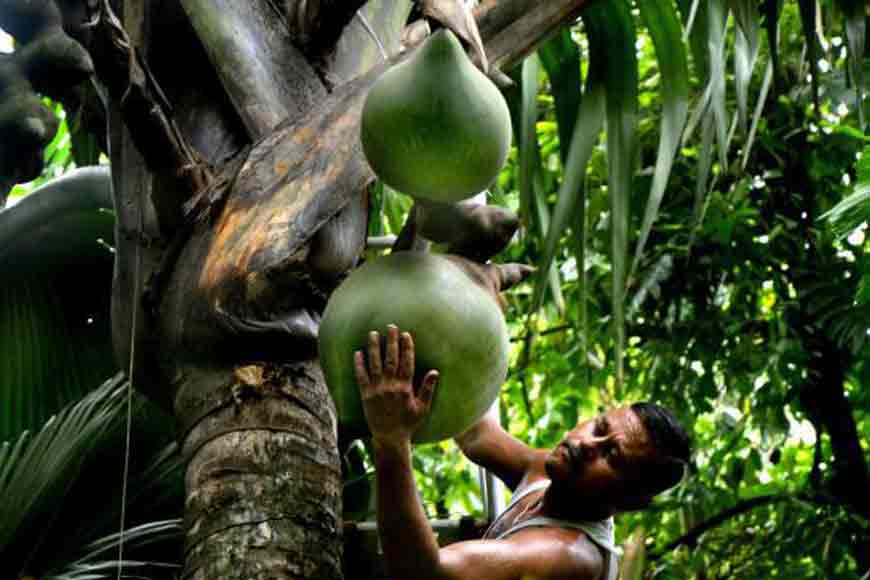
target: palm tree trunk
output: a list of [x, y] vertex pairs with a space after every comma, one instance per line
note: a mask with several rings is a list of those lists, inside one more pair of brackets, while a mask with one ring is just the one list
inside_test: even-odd
[[332, 579], [341, 577], [341, 551], [338, 539], [341, 513], [341, 479], [336, 440], [335, 413], [317, 363], [313, 361], [291, 365], [249, 365], [236, 372], [235, 399], [225, 407], [197, 422], [184, 441], [184, 452], [191, 457], [186, 474], [186, 559], [183, 579]]

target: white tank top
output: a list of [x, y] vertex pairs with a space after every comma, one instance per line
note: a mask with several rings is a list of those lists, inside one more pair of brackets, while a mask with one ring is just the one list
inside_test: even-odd
[[[605, 552], [605, 567], [602, 576], [603, 580], [616, 580], [618, 572], [618, 559], [621, 551], [615, 546], [614, 527], [613, 517], [602, 520], [590, 521], [575, 521], [539, 516], [514, 525], [494, 539], [503, 539], [520, 530], [532, 527], [559, 527], [580, 530], [596, 545]], [[490, 525], [490, 529], [514, 506], [523, 498], [534, 492], [546, 489], [551, 483], [547, 480], [539, 480], [532, 483], [519, 492], [514, 494], [508, 506]]]

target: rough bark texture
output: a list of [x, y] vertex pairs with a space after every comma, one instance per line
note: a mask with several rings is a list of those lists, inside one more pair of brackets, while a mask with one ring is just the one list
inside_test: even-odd
[[508, 70], [533, 50], [551, 34], [577, 18], [588, 0], [518, 0], [513, 1], [495, 0], [483, 0], [475, 10], [475, 15], [491, 66], [503, 70]]
[[184, 453], [192, 457], [186, 474], [186, 562], [183, 578], [265, 580], [313, 578], [328, 579], [341, 577], [341, 546], [335, 541], [341, 527], [341, 484], [334, 409], [317, 363], [313, 361], [289, 365], [255, 364], [237, 368], [227, 404], [198, 423], [184, 441]]

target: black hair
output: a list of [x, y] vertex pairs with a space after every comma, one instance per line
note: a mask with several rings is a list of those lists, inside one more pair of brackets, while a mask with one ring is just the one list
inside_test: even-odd
[[671, 411], [657, 404], [649, 402], [636, 402], [630, 407], [640, 420], [651, 440], [656, 451], [656, 458], [653, 462], [652, 469], [644, 469], [643, 487], [650, 496], [661, 492], [679, 483], [689, 466], [691, 450], [690, 439], [685, 429]]

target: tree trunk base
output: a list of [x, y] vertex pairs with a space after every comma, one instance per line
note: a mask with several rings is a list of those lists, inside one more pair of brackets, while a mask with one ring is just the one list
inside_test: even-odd
[[237, 384], [233, 387], [234, 401], [202, 419], [189, 433], [184, 443], [185, 453], [191, 455], [186, 474], [186, 552], [185, 579], [205, 580], [210, 578], [254, 580], [312, 578], [341, 579], [341, 490], [341, 475], [336, 441], [335, 412], [317, 363], [309, 362], [292, 365], [251, 365], [236, 369]]

